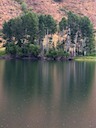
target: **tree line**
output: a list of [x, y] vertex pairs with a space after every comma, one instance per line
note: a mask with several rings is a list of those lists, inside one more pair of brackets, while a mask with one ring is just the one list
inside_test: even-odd
[[[93, 26], [91, 22], [88, 17], [81, 17], [69, 11], [66, 19], [64, 16], [58, 24], [51, 15], [37, 15], [36, 13], [30, 12], [26, 12], [26, 13], [14, 19], [9, 20], [9, 21], [4, 23], [3, 27], [3, 31], [4, 37], [5, 38], [7, 42], [6, 47], [6, 52], [12, 54], [12, 55], [27, 56], [25, 55], [32, 56], [37, 56], [40, 54], [48, 56], [56, 57], [61, 56], [68, 56], [68, 53], [70, 56], [70, 48], [73, 48], [74, 46], [76, 54], [79, 54], [81, 48], [81, 52], [82, 54], [85, 50], [87, 54], [91, 53], [90, 54], [93, 52], [94, 48], [94, 41]], [[63, 39], [59, 39], [55, 48], [54, 44], [51, 40], [51, 47], [48, 45], [44, 48], [43, 43], [45, 37], [48, 39], [49, 35], [51, 35], [51, 39], [52, 41], [52, 35], [55, 35], [53, 34], [57, 34]], [[49, 40], [47, 40], [46, 44], [48, 44], [50, 42]], [[64, 38], [64, 35], [66, 35], [66, 38]]]

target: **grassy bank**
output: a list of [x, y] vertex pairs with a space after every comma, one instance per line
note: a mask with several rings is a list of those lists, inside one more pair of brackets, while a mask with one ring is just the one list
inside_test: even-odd
[[74, 60], [77, 61], [96, 61], [96, 56], [84, 56], [80, 57], [75, 57]]
[[5, 48], [3, 47], [4, 48], [0, 48], [0, 57], [6, 54], [5, 52]]

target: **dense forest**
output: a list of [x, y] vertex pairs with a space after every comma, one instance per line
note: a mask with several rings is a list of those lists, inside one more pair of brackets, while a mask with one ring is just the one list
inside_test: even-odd
[[[82, 17], [75, 14], [71, 12], [68, 12], [67, 17], [63, 17], [59, 23], [57, 23], [51, 15], [37, 15], [36, 13], [30, 12], [25, 12], [24, 14], [14, 19], [9, 20], [9, 21], [4, 23], [3, 28], [3, 38], [6, 39], [6, 53], [17, 57], [26, 57], [24, 56], [31, 57], [44, 57], [42, 56], [48, 57], [55, 58], [53, 59], [60, 57], [58, 58], [66, 57], [64, 58], [71, 57], [72, 57], [80, 55], [86, 55], [95, 54], [94, 47], [94, 39], [93, 26], [91, 22], [88, 17], [82, 16]], [[56, 35], [57, 35], [58, 38], [57, 41], [54, 41], [53, 36]]]

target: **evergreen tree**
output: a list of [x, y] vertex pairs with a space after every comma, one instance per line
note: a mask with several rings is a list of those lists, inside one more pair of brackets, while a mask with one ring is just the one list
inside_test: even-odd
[[48, 31], [48, 34], [54, 34], [55, 33], [57, 29], [57, 25], [56, 22], [51, 15], [46, 15], [46, 22], [45, 23], [46, 31]]
[[72, 43], [74, 43], [74, 39], [77, 32], [78, 30], [79, 32], [79, 17], [75, 14], [71, 12], [69, 12], [68, 15], [68, 26], [70, 29], [71, 33], [70, 37], [71, 35], [71, 39]]
[[85, 38], [86, 47], [85, 48], [89, 54], [90, 53], [91, 53], [94, 48], [94, 37], [93, 30], [93, 26], [91, 22], [88, 17], [81, 17], [80, 22], [80, 28], [82, 35], [83, 40]]
[[23, 22], [23, 27], [25, 31], [25, 34], [28, 35], [29, 35], [29, 36], [28, 40], [32, 42], [33, 44], [34, 42], [37, 38], [38, 31], [39, 27], [38, 29], [39, 25], [39, 21], [38, 16], [34, 13], [29, 12], [27, 13], [23, 16], [21, 18]]
[[66, 18], [63, 17], [59, 23], [60, 32], [61, 31], [67, 30], [66, 29], [67, 25], [67, 21]]

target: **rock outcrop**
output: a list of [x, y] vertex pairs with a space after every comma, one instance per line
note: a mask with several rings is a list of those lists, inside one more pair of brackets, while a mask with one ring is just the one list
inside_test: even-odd
[[13, 0], [0, 0], [0, 28], [2, 28], [2, 23], [3, 25], [4, 21], [6, 21], [14, 17], [15, 17], [19, 16], [21, 12], [21, 8], [19, 4]]

